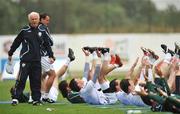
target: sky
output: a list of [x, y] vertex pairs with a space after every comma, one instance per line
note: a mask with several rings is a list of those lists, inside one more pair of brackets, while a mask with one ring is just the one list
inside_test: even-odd
[[152, 0], [155, 4], [157, 8], [157, 9], [161, 10], [166, 9], [168, 5], [175, 5], [178, 10], [180, 10], [180, 0]]

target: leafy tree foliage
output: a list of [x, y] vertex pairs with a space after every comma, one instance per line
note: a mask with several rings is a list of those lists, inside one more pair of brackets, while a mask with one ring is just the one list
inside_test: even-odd
[[25, 24], [27, 24], [27, 14], [32, 11], [36, 11], [42, 13], [47, 12], [51, 17], [50, 24], [49, 26], [52, 33], [121, 33], [134, 32], [132, 33], [157, 32], [180, 32], [180, 11], [173, 6], [169, 6], [169, 8], [163, 11], [157, 10], [155, 6], [151, 0], [0, 0], [0, 19], [1, 23], [0, 30], [0, 34], [16, 34], [19, 29]]

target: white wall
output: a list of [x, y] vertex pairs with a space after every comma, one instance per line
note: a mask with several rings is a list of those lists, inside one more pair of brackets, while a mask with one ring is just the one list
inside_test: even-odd
[[84, 57], [82, 52], [81, 49], [83, 46], [97, 46], [110, 47], [110, 48], [112, 51], [112, 53], [116, 53], [120, 54], [121, 57], [124, 61], [125, 59], [124, 63], [125, 65], [120, 69], [123, 70], [127, 70], [130, 66], [135, 60], [137, 56], [141, 57], [143, 53], [142, 52], [140, 49], [141, 46], [152, 49], [153, 50], [162, 58], [164, 55], [160, 46], [162, 44], [166, 44], [170, 49], [174, 50], [174, 42], [179, 42], [180, 44], [180, 34], [88, 34], [84, 35], [70, 35], [67, 43], [67, 47], [70, 47], [74, 49], [75, 50], [76, 60], [72, 65], [71, 63], [71, 69], [74, 70], [82, 70], [83, 67]]
[[[83, 70], [84, 56], [81, 50], [82, 47], [87, 46], [108, 47], [112, 50], [111, 53], [118, 53], [124, 61], [123, 61], [125, 65], [120, 69], [123, 70], [127, 70], [135, 59], [139, 56], [141, 57], [142, 56], [142, 52], [140, 49], [141, 46], [152, 49], [162, 57], [164, 55], [160, 46], [160, 45], [164, 43], [165, 44], [170, 48], [174, 50], [174, 42], [179, 42], [180, 44], [180, 33], [176, 33], [178, 34], [82, 34], [68, 35], [64, 34], [62, 35], [56, 34], [52, 35], [55, 44], [53, 48], [56, 57], [60, 59], [63, 58], [63, 59], [66, 57], [67, 53], [69, 47], [73, 49], [75, 52], [76, 60], [71, 64], [70, 69], [71, 70], [76, 70], [81, 71]], [[2, 63], [2, 59], [6, 59], [8, 54], [3, 51], [3, 48], [4, 50], [3, 44], [8, 41], [12, 41], [16, 37], [14, 36], [0, 36], [1, 41], [0, 42], [0, 53], [1, 65]], [[19, 49], [15, 52], [14, 58], [18, 58]]]

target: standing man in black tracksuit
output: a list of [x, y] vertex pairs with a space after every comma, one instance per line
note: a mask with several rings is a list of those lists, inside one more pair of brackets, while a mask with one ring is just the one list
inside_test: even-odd
[[33, 105], [40, 105], [40, 99], [41, 95], [40, 91], [41, 87], [41, 53], [40, 55], [41, 46], [43, 45], [46, 49], [49, 56], [49, 60], [52, 64], [54, 62], [52, 49], [51, 49], [49, 41], [48, 42], [49, 37], [45, 29], [39, 25], [39, 13], [35, 12], [31, 12], [28, 16], [29, 21], [29, 25], [24, 27], [17, 36], [14, 41], [8, 53], [8, 58], [10, 62], [13, 54], [18, 47], [22, 44], [22, 46], [20, 54], [20, 69], [18, 77], [16, 82], [15, 87], [12, 98], [12, 105], [17, 105], [18, 103], [18, 99], [20, 95], [23, 91], [24, 90], [27, 78], [29, 75], [30, 82], [30, 86], [32, 93]]

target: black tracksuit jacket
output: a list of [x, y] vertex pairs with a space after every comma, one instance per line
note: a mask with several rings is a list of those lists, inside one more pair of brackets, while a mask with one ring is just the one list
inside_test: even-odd
[[8, 53], [9, 56], [12, 56], [16, 49], [22, 44], [22, 47], [20, 53], [20, 60], [23, 62], [40, 61], [41, 59], [41, 47], [44, 47], [46, 49], [49, 56], [49, 57], [53, 57], [53, 53], [50, 44], [49, 39], [50, 39], [48, 34], [42, 25], [40, 24], [38, 27], [34, 28], [30, 26], [29, 25], [22, 28], [22, 29], [13, 42], [13, 43]]
[[[47, 26], [41, 23], [39, 24], [41, 24], [41, 28], [46, 30], [47, 34], [48, 34], [49, 38], [48, 38], [50, 46], [53, 46], [53, 40], [51, 36], [50, 37], [50, 33], [49, 30]], [[46, 46], [45, 48], [42, 44], [41, 49], [41, 56], [48, 56], [48, 51], [47, 53]]]

